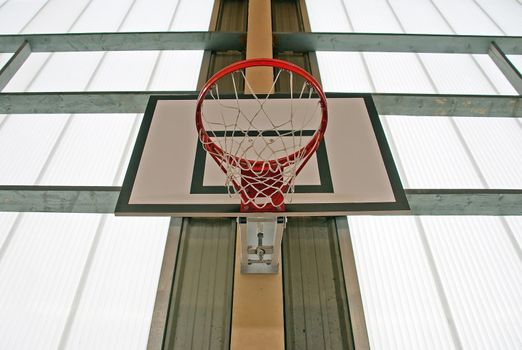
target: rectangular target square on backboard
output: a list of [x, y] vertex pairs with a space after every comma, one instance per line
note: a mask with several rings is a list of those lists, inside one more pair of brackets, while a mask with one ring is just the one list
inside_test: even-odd
[[[196, 96], [178, 95], [174, 96], [151, 96], [140, 129], [115, 211], [117, 215], [219, 216], [252, 216], [251, 213], [239, 213], [239, 198], [230, 196], [225, 185], [225, 176], [200, 144], [195, 125]], [[295, 193], [285, 202], [286, 216], [301, 216], [406, 213], [410, 210], [377, 112], [370, 94], [327, 94], [328, 112], [328, 124], [324, 138], [315, 154], [296, 180]], [[289, 96], [275, 95], [269, 102], [267, 110], [281, 118], [288, 112]], [[240, 101], [253, 108], [256, 100], [244, 95]], [[303, 135], [310, 138], [315, 131], [306, 129]], [[302, 105], [301, 110], [307, 110], [308, 106]], [[274, 215], [274, 213], [264, 213], [261, 215]]]

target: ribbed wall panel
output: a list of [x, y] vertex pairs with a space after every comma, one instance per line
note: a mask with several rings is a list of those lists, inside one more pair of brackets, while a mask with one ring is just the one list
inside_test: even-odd
[[440, 275], [463, 347], [467, 349], [522, 349], [522, 332], [520, 326], [522, 322], [522, 265], [499, 219], [492, 217], [426, 217], [422, 219], [435, 262]]
[[56, 349], [59, 343], [91, 244], [100, 218], [100, 215], [46, 214], [23, 214], [8, 246], [4, 246], [5, 252], [0, 261], [0, 349]]
[[349, 222], [365, 315], [368, 328], [371, 349], [453, 349], [454, 345], [450, 332], [423, 247], [413, 217], [350, 217]]
[[106, 215], [106, 221], [100, 234], [98, 245], [78, 303], [78, 308], [64, 348], [70, 349], [142, 349], [146, 347], [162, 259], [169, 222], [169, 218], [120, 218]]
[[282, 266], [283, 272], [285, 311], [285, 341], [287, 349], [305, 350], [326, 349], [354, 349], [352, 329], [342, 267], [339, 255], [339, 247], [335, 218], [289, 218], [283, 238], [283, 262]]
[[[229, 349], [230, 343], [234, 267], [236, 234], [236, 225], [235, 220], [228, 218], [203, 219], [199, 218], [186, 218], [183, 222], [183, 226], [172, 293], [169, 308], [169, 316], [164, 344], [164, 349]], [[252, 339], [253, 343], [262, 339]]]

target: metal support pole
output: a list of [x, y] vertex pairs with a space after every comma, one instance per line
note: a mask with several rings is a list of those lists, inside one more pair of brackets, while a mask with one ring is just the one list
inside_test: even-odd
[[520, 95], [522, 95], [522, 75], [507, 57], [497, 44], [494, 42], [492, 42], [490, 47], [488, 53], [490, 57], [501, 71], [517, 92]]
[[16, 73], [26, 60], [31, 53], [31, 47], [27, 41], [23, 41], [17, 50], [5, 65], [1, 68], [0, 73], [0, 91], [3, 90], [10, 80]]

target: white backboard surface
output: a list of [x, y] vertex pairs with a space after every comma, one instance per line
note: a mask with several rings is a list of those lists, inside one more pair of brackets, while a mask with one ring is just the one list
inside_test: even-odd
[[[225, 183], [225, 176], [199, 143], [195, 123], [196, 100], [192, 97], [178, 96], [152, 96], [146, 111], [116, 209], [116, 214], [125, 215], [217, 216], [250, 216], [239, 212], [239, 196], [229, 196]], [[382, 214], [409, 210], [402, 186], [381, 125], [370, 95], [360, 94], [338, 94], [328, 96], [328, 124], [323, 143], [298, 176], [296, 182], [295, 192], [285, 202], [287, 216], [339, 215], [371, 213]], [[273, 98], [268, 105], [269, 114], [288, 113], [288, 98]], [[247, 105], [257, 103], [252, 98], [241, 101]]]

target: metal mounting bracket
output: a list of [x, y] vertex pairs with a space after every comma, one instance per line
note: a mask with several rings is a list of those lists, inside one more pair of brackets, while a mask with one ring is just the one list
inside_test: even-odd
[[238, 224], [240, 229], [241, 249], [241, 273], [254, 274], [278, 273], [281, 251], [281, 244], [283, 232], [286, 225], [286, 217], [280, 217], [255, 217], [251, 218], [241, 217], [238, 218]]

